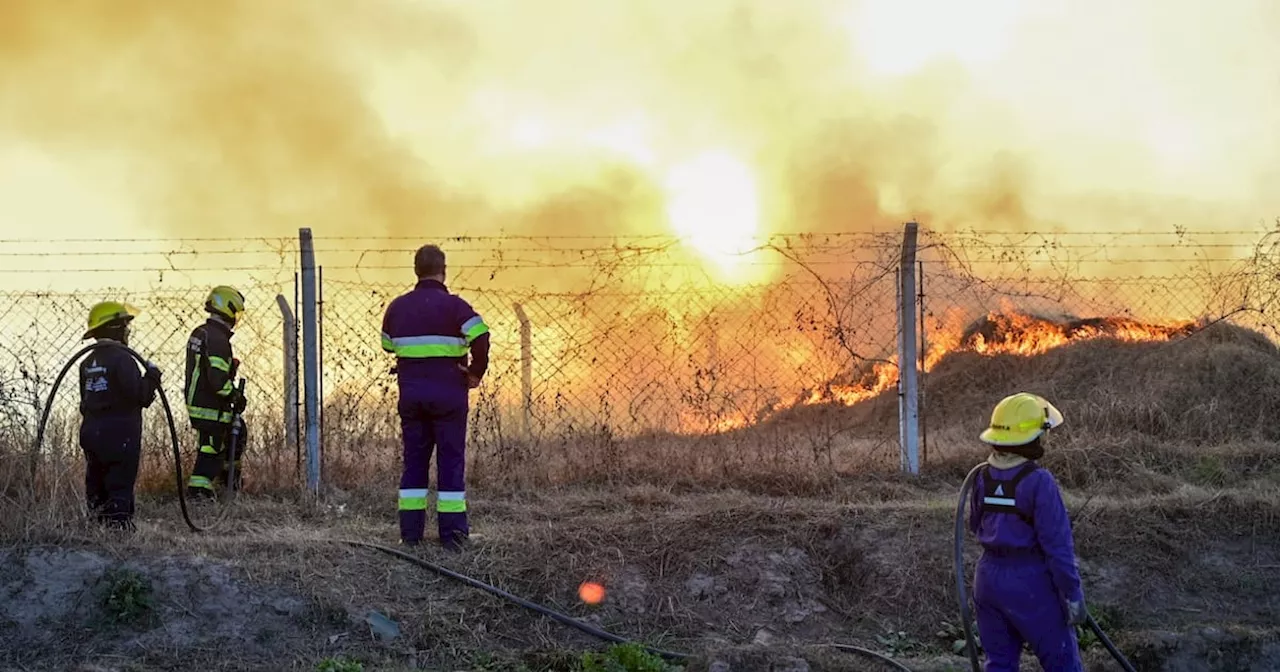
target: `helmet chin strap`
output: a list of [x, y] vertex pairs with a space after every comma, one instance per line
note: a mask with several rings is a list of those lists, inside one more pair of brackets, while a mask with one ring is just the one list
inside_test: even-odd
[[1044, 456], [1043, 433], [1040, 438], [1028, 444], [1020, 446], [1003, 446], [999, 447], [999, 451], [1013, 454], [1031, 460], [1037, 460]]

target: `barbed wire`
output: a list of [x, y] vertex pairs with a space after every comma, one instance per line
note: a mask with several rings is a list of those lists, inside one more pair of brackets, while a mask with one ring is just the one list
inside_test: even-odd
[[[770, 235], [729, 254], [706, 254], [674, 236], [478, 236], [441, 239], [450, 260], [450, 287], [472, 303], [492, 326], [492, 367], [472, 406], [472, 438], [480, 459], [512, 471], [534, 458], [564, 464], [575, 446], [599, 446], [587, 459], [606, 471], [628, 468], [618, 442], [661, 434], [699, 442], [695, 457], [672, 456], [703, 465], [833, 463], [842, 451], [891, 457], [898, 437], [892, 417], [856, 422], [848, 416], [799, 416], [805, 408], [866, 400], [893, 389], [897, 376], [899, 232]], [[64, 357], [79, 347], [88, 306], [104, 298], [132, 300], [145, 311], [135, 324], [135, 346], [162, 365], [169, 385], [180, 377], [186, 336], [204, 317], [201, 305], [212, 281], [242, 287], [253, 306], [234, 342], [250, 381], [251, 419], [270, 430], [252, 433], [255, 449], [285, 464], [297, 458], [281, 420], [286, 403], [283, 320], [273, 303], [280, 294], [298, 315], [298, 246], [294, 239], [83, 240], [104, 249], [77, 249], [62, 240], [0, 249], [0, 404], [15, 407], [0, 432], [27, 429]], [[956, 335], [989, 313], [1010, 311], [1059, 316], [1125, 316], [1154, 322], [1189, 319], [1229, 321], [1277, 336], [1270, 315], [1280, 288], [1280, 235], [1273, 231], [1039, 233], [921, 231], [918, 255], [926, 350], [956, 347]], [[388, 301], [412, 287], [412, 253], [422, 241], [416, 238], [368, 238], [316, 237], [320, 292], [325, 469], [342, 473], [364, 463], [395, 464], [399, 449], [390, 358], [380, 349], [380, 323]], [[63, 418], [74, 417], [75, 390], [64, 390], [57, 403]], [[44, 276], [55, 276], [60, 288], [35, 288]], [[782, 425], [792, 434], [769, 434]]]

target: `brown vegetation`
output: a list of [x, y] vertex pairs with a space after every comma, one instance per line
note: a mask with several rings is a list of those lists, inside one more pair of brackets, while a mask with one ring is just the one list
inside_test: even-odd
[[[866, 440], [868, 423], [893, 423], [892, 396], [852, 406], [797, 406], [749, 429], [708, 437], [648, 437], [616, 442], [601, 434], [563, 445], [483, 445], [472, 455], [475, 528], [486, 535], [477, 548], [455, 558], [422, 551], [461, 571], [653, 644], [704, 653], [696, 668], [718, 658], [759, 670], [781, 655], [803, 657], [822, 669], [872, 669], [872, 664], [816, 646], [839, 640], [884, 650], [875, 636], [905, 631], [901, 652], [915, 669], [945, 670], [963, 664], [934, 635], [955, 613], [949, 549], [955, 489], [964, 472], [984, 455], [975, 438], [995, 400], [1016, 389], [1037, 392], [1053, 400], [1067, 416], [1044, 461], [1066, 490], [1090, 603], [1107, 615], [1113, 636], [1146, 670], [1219, 652], [1207, 670], [1275, 661], [1280, 587], [1280, 462], [1273, 419], [1280, 410], [1280, 352], [1265, 339], [1232, 325], [1220, 324], [1163, 343], [1127, 343], [1098, 338], [1031, 355], [954, 352], [939, 361], [927, 377], [929, 457], [920, 478], [894, 473], [895, 450]], [[198, 555], [226, 565], [242, 591], [302, 600], [299, 613], [279, 620], [264, 597], [241, 617], [283, 631], [278, 644], [240, 647], [223, 664], [299, 669], [336, 652], [390, 664], [464, 665], [479, 650], [551, 664], [529, 652], [595, 645], [575, 632], [477, 591], [382, 557], [330, 543], [346, 536], [394, 544], [395, 437], [373, 433], [344, 448], [348, 457], [327, 473], [332, 487], [314, 504], [266, 481], [262, 468], [251, 462], [252, 489], [225, 530], [201, 538], [184, 533], [172, 495], [154, 491], [142, 501], [145, 520], [139, 534], [121, 541], [87, 529], [76, 514], [78, 466], [65, 449], [61, 466], [45, 461], [36, 499], [6, 498], [0, 530], [21, 555], [46, 547], [93, 548], [157, 573], [154, 557]], [[127, 642], [95, 634], [72, 651], [89, 659], [127, 652], [159, 668], [221, 640], [195, 637], [141, 653]], [[372, 609], [389, 614], [402, 624], [403, 646], [368, 641], [360, 619]], [[605, 604], [593, 610], [575, 600], [577, 583], [593, 578], [610, 589]], [[161, 457], [149, 462], [147, 483], [163, 483], [171, 464]], [[52, 663], [29, 651], [14, 664]], [[10, 582], [24, 565], [9, 563]], [[277, 458], [281, 475], [292, 465]]]

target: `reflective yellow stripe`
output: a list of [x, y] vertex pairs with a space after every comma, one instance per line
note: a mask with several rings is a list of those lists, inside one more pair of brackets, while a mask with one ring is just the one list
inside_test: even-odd
[[462, 338], [446, 336], [414, 336], [391, 339], [396, 356], [404, 358], [448, 358], [465, 357], [468, 352], [467, 342]]
[[188, 482], [188, 486], [213, 490], [213, 486], [211, 480], [206, 477], [195, 475], [191, 475]]
[[210, 445], [200, 446], [200, 452], [205, 454], [216, 455], [219, 453], [213, 446]]
[[201, 369], [198, 364], [198, 357], [197, 359], [197, 365], [193, 372], [191, 382], [188, 389], [186, 402], [189, 407], [194, 403], [197, 388]]
[[384, 332], [381, 335], [381, 346], [384, 351], [389, 352], [395, 352], [395, 347], [391, 337]]
[[488, 326], [478, 314], [466, 322], [462, 326], [462, 330], [467, 344], [469, 344], [477, 338], [482, 335], [489, 332]]
[[406, 488], [399, 489], [399, 501], [398, 508], [402, 511], [425, 511], [427, 508], [427, 502], [429, 493], [428, 489]]
[[208, 358], [209, 364], [214, 368], [226, 372], [230, 372], [230, 363], [223, 358], [215, 356], [209, 356]]
[[439, 491], [437, 498], [437, 511], [441, 513], [463, 513], [467, 511], [465, 496], [465, 492], [458, 491], [454, 492], [448, 491]]
[[228, 411], [219, 412], [218, 410], [199, 407], [188, 405], [188, 415], [191, 419], [212, 421], [222, 423], [230, 423], [232, 419], [232, 414]]

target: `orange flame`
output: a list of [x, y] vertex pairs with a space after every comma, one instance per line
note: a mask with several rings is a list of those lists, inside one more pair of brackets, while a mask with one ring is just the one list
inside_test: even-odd
[[[1183, 321], [1168, 325], [1153, 325], [1122, 317], [1094, 318], [1079, 320], [1055, 321], [1015, 311], [989, 313], [966, 329], [959, 329], [958, 315], [951, 316], [950, 327], [940, 329], [929, 344], [924, 363], [924, 371], [932, 371], [949, 353], [968, 352], [986, 356], [1008, 355], [1034, 356], [1071, 343], [1104, 338], [1127, 342], [1161, 342], [1188, 334], [1198, 324], [1194, 321]], [[780, 409], [819, 404], [855, 405], [873, 398], [893, 388], [898, 382], [897, 356], [886, 361], [876, 362], [852, 385], [831, 384], [800, 394], [780, 405]], [[734, 416], [703, 424], [693, 432], [715, 434], [742, 428], [754, 423], [748, 418]]]

